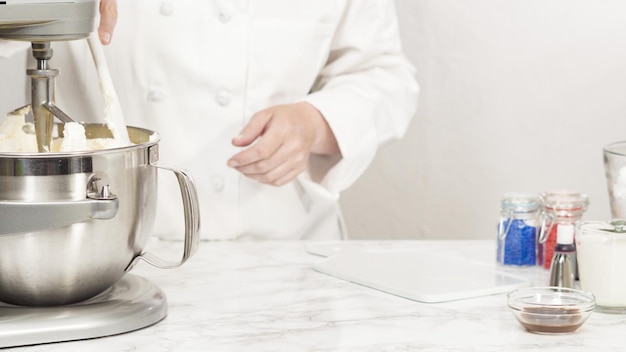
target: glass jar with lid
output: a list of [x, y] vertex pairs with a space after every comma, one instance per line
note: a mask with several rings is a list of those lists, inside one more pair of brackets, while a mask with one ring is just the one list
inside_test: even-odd
[[538, 264], [546, 269], [550, 269], [551, 264], [557, 239], [557, 231], [560, 226], [574, 226], [576, 222], [581, 219], [589, 204], [589, 200], [586, 194], [573, 190], [550, 190], [541, 194], [542, 206], [540, 231], [538, 243]]
[[532, 266], [537, 264], [537, 241], [539, 218], [541, 207], [541, 199], [538, 194], [528, 193], [516, 193], [506, 193], [501, 200], [500, 213], [500, 218], [498, 226], [497, 243], [497, 263], [504, 265], [527, 266]]
[[590, 292], [596, 297], [596, 310], [605, 313], [626, 313], [626, 221], [617, 219], [608, 222], [598, 221], [579, 221], [576, 225], [576, 245], [581, 289]]

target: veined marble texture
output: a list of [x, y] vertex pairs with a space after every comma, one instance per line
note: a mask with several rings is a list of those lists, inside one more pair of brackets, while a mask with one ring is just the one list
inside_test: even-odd
[[[539, 335], [526, 332], [515, 319], [507, 307], [505, 294], [487, 296], [441, 303], [421, 303], [365, 287], [320, 273], [312, 269], [312, 265], [323, 258], [306, 251], [318, 243], [293, 241], [289, 242], [201, 242], [198, 252], [180, 268], [167, 270], [155, 268], [142, 262], [132, 272], [148, 279], [165, 291], [169, 304], [168, 317], [153, 326], [123, 334], [95, 339], [11, 348], [6, 351], [151, 351], [314, 351], [321, 352], [340, 351], [391, 352], [414, 351], [568, 351], [626, 351], [626, 315], [616, 315], [594, 312], [586, 323], [575, 333], [563, 335]], [[495, 241], [417, 241], [350, 241], [349, 245], [377, 248], [419, 248], [467, 257], [495, 260]], [[182, 242], [155, 241], [148, 246], [150, 250], [166, 258], [177, 259], [182, 252]], [[525, 275], [539, 285], [545, 285], [546, 273], [542, 268], [512, 269], [520, 274]]]

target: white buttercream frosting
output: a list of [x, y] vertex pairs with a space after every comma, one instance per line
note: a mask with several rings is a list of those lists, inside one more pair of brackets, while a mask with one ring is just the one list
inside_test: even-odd
[[[0, 125], [0, 152], [23, 152], [34, 153], [38, 152], [36, 136], [34, 132], [34, 124], [30, 122], [26, 122], [26, 116], [29, 111], [25, 110], [7, 115]], [[86, 138], [85, 127], [79, 123], [73, 122], [64, 124], [63, 133], [63, 138], [54, 138], [50, 146], [50, 152], [64, 152], [87, 151], [108, 149], [127, 146], [128, 144], [113, 138]], [[52, 136], [58, 136], [56, 125]]]
[[[0, 152], [38, 152], [36, 137], [34, 133], [34, 126], [32, 123], [25, 123], [25, 115], [17, 115], [9, 114], [0, 124]], [[32, 131], [33, 133], [28, 133], [24, 131]]]

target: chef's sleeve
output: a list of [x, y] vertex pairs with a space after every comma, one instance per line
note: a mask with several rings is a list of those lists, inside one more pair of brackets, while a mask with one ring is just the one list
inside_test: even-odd
[[343, 21], [339, 25], [333, 38], [330, 54], [327, 63], [318, 76], [315, 86], [306, 100], [322, 113], [338, 141], [341, 156], [312, 155], [309, 169], [298, 178], [304, 187], [329, 200], [336, 200], [340, 192], [352, 185], [371, 163], [379, 147], [389, 142], [403, 137], [416, 110], [418, 90], [414, 69], [403, 53], [400, 38], [394, 0], [356, 0], [350, 2]]

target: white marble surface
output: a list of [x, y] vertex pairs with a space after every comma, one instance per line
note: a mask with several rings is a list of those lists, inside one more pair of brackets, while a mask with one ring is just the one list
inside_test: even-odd
[[[161, 270], [142, 263], [132, 272], [151, 280], [166, 292], [169, 303], [169, 314], [164, 320], [150, 327], [119, 335], [88, 340], [39, 345], [6, 349], [12, 351], [151, 351], [373, 351], [481, 351], [626, 351], [626, 315], [611, 315], [594, 312], [586, 323], [575, 333], [566, 335], [539, 335], [526, 332], [516, 321], [506, 305], [506, 296], [502, 294], [443, 303], [426, 304], [402, 298], [354, 284], [314, 271], [310, 266], [323, 258], [306, 252], [308, 242], [202, 242], [198, 252], [191, 260], [178, 269]], [[389, 248], [412, 246], [477, 258], [493, 259], [495, 243], [489, 241], [396, 241], [376, 242], [349, 242], [357, 246]], [[154, 242], [150, 247], [164, 256], [175, 258], [182, 252], [181, 242]], [[516, 270], [542, 284], [546, 273], [537, 268]]]

